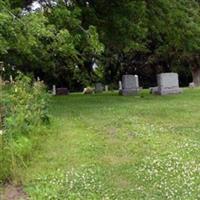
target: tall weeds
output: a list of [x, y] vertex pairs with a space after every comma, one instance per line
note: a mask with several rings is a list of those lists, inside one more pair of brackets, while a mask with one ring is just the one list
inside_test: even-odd
[[26, 167], [26, 164], [29, 159], [31, 154], [34, 150], [35, 144], [32, 140], [33, 136], [37, 136], [45, 132], [45, 128], [49, 123], [49, 117], [48, 106], [50, 97], [43, 83], [39, 81], [33, 83], [32, 79], [20, 73], [16, 78], [15, 82], [6, 86], [1, 86], [1, 93], [2, 97], [0, 101], [1, 115], [1, 129], [0, 142], [1, 148], [0, 161], [1, 165], [0, 172], [0, 180], [4, 181], [7, 179], [11, 179], [20, 180], [20, 175], [17, 170], [22, 167]]

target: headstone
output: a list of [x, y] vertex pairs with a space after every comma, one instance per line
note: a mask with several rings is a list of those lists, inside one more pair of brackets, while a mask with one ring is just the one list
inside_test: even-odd
[[124, 96], [129, 96], [136, 95], [139, 91], [139, 83], [138, 76], [136, 75], [123, 75], [122, 80], [122, 90], [118, 92]]
[[55, 95], [56, 95], [56, 85], [53, 85], [53, 87], [52, 94]]
[[177, 73], [160, 73], [162, 74], [158, 74], [157, 77], [158, 88], [157, 93], [160, 95], [177, 94], [182, 92], [182, 90], [183, 89], [179, 88], [179, 84], [178, 75]]
[[195, 86], [194, 82], [190, 82], [192, 83], [189, 83], [189, 88], [195, 88]]
[[104, 87], [103, 87], [102, 83], [96, 83], [95, 86], [95, 91], [96, 93], [101, 92], [103, 92]]
[[13, 83], [13, 78], [11, 74], [10, 77], [10, 82]]
[[69, 93], [69, 92], [68, 88], [56, 88], [56, 95], [68, 95]]
[[40, 81], [40, 77], [38, 75], [37, 80], [38, 81]]
[[105, 91], [108, 92], [108, 85], [105, 85]]
[[154, 94], [158, 93], [158, 87], [153, 87], [149, 88], [150, 90], [150, 94]]
[[122, 95], [122, 81], [119, 81], [118, 85], [119, 83], [119, 94]]
[[119, 91], [123, 90], [122, 89], [122, 83], [123, 82], [119, 81]]

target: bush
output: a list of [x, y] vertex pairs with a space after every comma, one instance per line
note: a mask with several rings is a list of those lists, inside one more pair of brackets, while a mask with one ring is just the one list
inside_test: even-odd
[[49, 123], [49, 117], [48, 108], [49, 96], [43, 83], [41, 82], [32, 82], [31, 78], [27, 77], [20, 73], [17, 77], [15, 82], [6, 87], [3, 88], [2, 93], [3, 94], [0, 102], [2, 121], [3, 134], [1, 136], [2, 153], [0, 157], [0, 162], [2, 163], [3, 169], [0, 169], [0, 179], [4, 179], [8, 177], [14, 178], [16, 175], [16, 170], [17, 166], [24, 164], [24, 159], [26, 159], [33, 149], [31, 138], [30, 140], [32, 134], [38, 134], [39, 130], [42, 130], [42, 127]]
[[85, 89], [84, 87], [83, 94], [93, 94], [94, 92], [94, 88], [90, 87], [86, 87]]

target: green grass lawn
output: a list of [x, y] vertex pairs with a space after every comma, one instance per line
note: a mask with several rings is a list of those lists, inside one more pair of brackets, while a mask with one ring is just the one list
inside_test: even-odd
[[26, 191], [32, 199], [37, 200], [56, 199], [60, 200], [69, 199], [75, 200], [80, 199], [88, 200], [99, 199], [156, 199], [172, 199], [189, 200], [200, 199], [200, 90], [196, 89], [190, 90], [186, 89], [183, 94], [175, 96], [157, 96], [149, 95], [147, 91], [143, 91], [141, 95], [133, 97], [127, 97], [119, 96], [115, 93], [97, 94], [89, 96], [85, 96], [81, 94], [74, 94], [64, 97], [54, 97], [51, 108], [51, 112], [54, 118], [53, 129], [49, 135], [41, 137], [41, 144], [32, 157], [32, 159], [27, 168], [21, 172], [22, 176], [22, 180]]

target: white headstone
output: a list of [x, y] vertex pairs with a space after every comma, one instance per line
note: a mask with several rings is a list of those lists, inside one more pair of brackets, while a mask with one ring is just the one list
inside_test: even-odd
[[40, 77], [38, 75], [37, 80], [38, 81], [40, 81]]
[[52, 94], [55, 95], [56, 95], [56, 85], [53, 85], [53, 89]]
[[10, 77], [10, 82], [13, 83], [13, 78], [11, 74]]
[[122, 83], [123, 82], [119, 81], [119, 90], [122, 90]]
[[194, 82], [190, 82], [192, 83], [189, 83], [189, 88], [194, 88], [195, 86]]
[[105, 91], [108, 92], [108, 85], [105, 85]]

